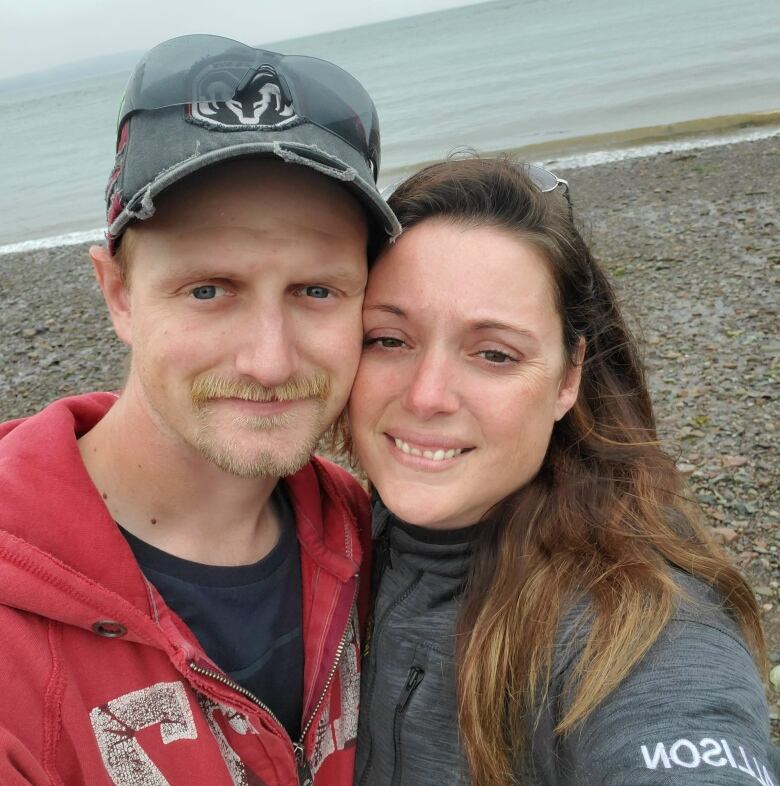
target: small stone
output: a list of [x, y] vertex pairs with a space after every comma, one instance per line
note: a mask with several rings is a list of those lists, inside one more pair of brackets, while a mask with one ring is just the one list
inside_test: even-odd
[[772, 603], [763, 603], [761, 607], [764, 612], [771, 612], [774, 607]]
[[726, 545], [731, 544], [738, 536], [736, 531], [728, 527], [714, 527], [709, 530], [716, 542]]
[[679, 472], [684, 475], [690, 475], [696, 470], [696, 466], [692, 464], [685, 462], [678, 462], [676, 466]]
[[776, 665], [771, 669], [769, 677], [772, 685], [776, 691], [780, 692], [780, 665]]
[[754, 592], [759, 595], [763, 597], [772, 597], [775, 593], [773, 589], [765, 585], [761, 585], [754, 588]]
[[728, 468], [734, 468], [743, 466], [747, 464], [749, 460], [748, 457], [736, 455], [725, 455], [721, 457], [721, 465]]

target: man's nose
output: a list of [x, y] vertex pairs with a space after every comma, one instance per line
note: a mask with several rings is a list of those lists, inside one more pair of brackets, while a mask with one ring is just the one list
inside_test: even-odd
[[421, 357], [415, 365], [403, 398], [403, 405], [417, 417], [422, 420], [426, 420], [438, 414], [451, 414], [460, 407], [460, 399], [457, 389], [457, 365], [443, 353], [429, 352]]
[[253, 314], [240, 329], [243, 333], [238, 337], [238, 347], [235, 360], [236, 371], [241, 375], [251, 377], [267, 387], [274, 387], [282, 384], [297, 372], [299, 359], [297, 350], [295, 333], [290, 319], [286, 316], [283, 309], [277, 306], [266, 306]]

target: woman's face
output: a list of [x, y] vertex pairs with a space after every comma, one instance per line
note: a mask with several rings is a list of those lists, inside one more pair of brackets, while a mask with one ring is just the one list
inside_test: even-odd
[[553, 283], [543, 258], [533, 247], [504, 230], [488, 226], [466, 228], [441, 219], [427, 219], [407, 232], [381, 256], [371, 271], [364, 306], [364, 350], [348, 408], [355, 447], [363, 467], [389, 509], [408, 523], [437, 528], [456, 528], [474, 523], [494, 504], [532, 479], [541, 466], [554, 424], [575, 403], [580, 370], [565, 361], [561, 320], [555, 305]]

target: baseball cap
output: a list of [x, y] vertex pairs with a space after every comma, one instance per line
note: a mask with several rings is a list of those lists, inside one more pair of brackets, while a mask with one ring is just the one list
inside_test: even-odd
[[131, 221], [148, 219], [155, 211], [155, 197], [179, 180], [209, 166], [235, 158], [265, 156], [308, 167], [337, 180], [362, 204], [368, 217], [373, 241], [379, 236], [396, 237], [402, 229], [377, 187], [380, 158], [379, 122], [372, 99], [356, 79], [335, 64], [316, 58], [283, 54], [251, 47], [221, 36], [189, 35], [162, 42], [140, 60], [130, 77], [119, 113], [116, 159], [106, 190], [108, 248], [113, 252], [120, 237]]

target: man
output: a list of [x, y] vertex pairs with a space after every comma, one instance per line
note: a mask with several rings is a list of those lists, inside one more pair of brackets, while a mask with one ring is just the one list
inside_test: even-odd
[[367, 247], [399, 227], [377, 191], [378, 131], [372, 102], [354, 78], [324, 61], [283, 57], [212, 36], [189, 36], [164, 43], [146, 55], [131, 78], [120, 115], [117, 158], [108, 189], [108, 248], [91, 248], [92, 262], [118, 337], [131, 348], [130, 372], [122, 394], [98, 393], [57, 401], [36, 415], [0, 426], [0, 631], [4, 664], [0, 710], [0, 783], [132, 786], [195, 784], [349, 784], [352, 777], [358, 694], [357, 600], [363, 548], [369, 533], [364, 494], [345, 472], [311, 455], [321, 434], [336, 420], [347, 398], [360, 354], [362, 297], [367, 275]]

